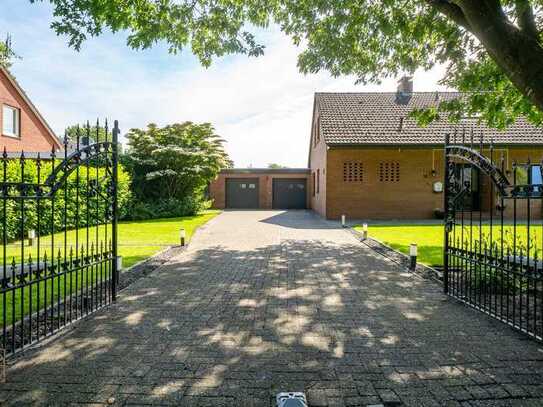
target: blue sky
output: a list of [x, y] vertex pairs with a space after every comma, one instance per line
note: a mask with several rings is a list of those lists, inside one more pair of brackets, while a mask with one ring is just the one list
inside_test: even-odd
[[[144, 127], [151, 122], [161, 125], [182, 121], [211, 122], [226, 141], [226, 149], [238, 167], [261, 167], [271, 163], [302, 167], [306, 165], [313, 96], [315, 91], [394, 91], [396, 82], [393, 78], [380, 85], [356, 86], [352, 77], [333, 78], [325, 72], [312, 75], [302, 75], [296, 69], [296, 57], [300, 50], [291, 44], [291, 40], [275, 29], [259, 33], [259, 38], [266, 46], [265, 55], [256, 59], [240, 55], [215, 60], [210, 69], [203, 68], [189, 50], [177, 55], [170, 55], [163, 43], [150, 50], [134, 51], [126, 46], [126, 36], [122, 33], [115, 34], [107, 33], [84, 43], [80, 52], [68, 48], [66, 37], [58, 37], [49, 27], [53, 17], [47, 1], [30, 4], [28, 0], [3, 0], [0, 12], [0, 37], [11, 34], [15, 51], [23, 58], [15, 62], [12, 72], [55, 131], [61, 135], [66, 126], [98, 118], [118, 119], [124, 132], [133, 127]], [[415, 74], [415, 90], [437, 90], [437, 82], [443, 70], [439, 68], [431, 72]]]

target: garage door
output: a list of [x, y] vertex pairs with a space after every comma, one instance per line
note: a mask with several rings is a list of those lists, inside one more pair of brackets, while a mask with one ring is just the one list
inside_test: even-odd
[[304, 209], [307, 207], [306, 202], [307, 193], [306, 188], [306, 179], [286, 179], [275, 178], [273, 181], [273, 209]]
[[259, 208], [259, 187], [257, 178], [240, 179], [238, 178], [226, 178], [226, 208], [251, 209]]

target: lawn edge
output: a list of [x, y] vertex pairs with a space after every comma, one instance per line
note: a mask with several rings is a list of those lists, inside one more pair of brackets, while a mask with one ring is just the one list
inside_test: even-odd
[[[356, 230], [354, 226], [346, 228], [351, 233], [363, 244], [375, 252], [389, 259], [412, 274], [413, 270], [410, 270], [410, 257], [407, 255], [391, 247], [380, 240], [370, 237], [364, 238], [362, 233]], [[425, 264], [417, 262], [414, 272], [426, 279], [432, 280], [442, 285], [443, 279], [442, 273], [436, 269]]]

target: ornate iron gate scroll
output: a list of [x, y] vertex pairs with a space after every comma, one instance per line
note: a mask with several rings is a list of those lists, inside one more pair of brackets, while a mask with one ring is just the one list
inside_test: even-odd
[[445, 144], [445, 192], [444, 197], [445, 219], [444, 254], [444, 291], [449, 295], [537, 339], [543, 339], [543, 244], [542, 201], [543, 193], [541, 162], [508, 163], [503, 153], [498, 157], [492, 145], [484, 146], [482, 138], [476, 146], [473, 142], [473, 135], [469, 144], [452, 142], [447, 134]]
[[72, 139], [64, 138], [64, 151], [41, 154], [24, 153], [10, 154], [4, 149], [1, 159], [0, 212], [1, 236], [3, 243], [0, 282], [1, 292], [0, 307], [2, 311], [1, 346], [10, 355], [53, 334], [65, 326], [115, 301], [117, 288], [117, 208], [118, 124], [116, 120], [111, 133], [106, 122], [102, 128], [99, 123], [79, 129]]

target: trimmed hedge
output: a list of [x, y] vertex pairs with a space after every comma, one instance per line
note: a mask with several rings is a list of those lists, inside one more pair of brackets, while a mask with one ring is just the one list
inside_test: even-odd
[[[52, 210], [53, 199], [45, 198], [39, 200], [33, 199], [24, 200], [24, 230], [21, 230], [22, 200], [6, 199], [6, 219], [4, 224], [4, 209], [3, 202], [0, 202], [0, 239], [3, 239], [3, 225], [6, 224], [6, 233], [8, 242], [26, 237], [29, 230], [33, 229], [43, 235], [63, 230], [65, 221], [64, 214], [66, 194], [66, 228], [86, 227], [88, 214], [89, 226], [104, 222], [106, 206], [102, 198], [96, 199], [96, 189], [102, 194], [107, 195], [108, 183], [102, 180], [105, 176], [105, 168], [89, 166], [88, 171], [86, 166], [81, 166], [79, 170], [79, 201], [77, 197], [77, 190], [78, 182], [76, 172], [71, 173], [65, 184], [61, 186], [54, 195], [54, 220]], [[131, 196], [130, 187], [130, 175], [119, 165], [118, 176], [118, 194], [119, 216], [121, 218], [126, 215]], [[33, 184], [44, 183], [51, 171], [52, 163], [42, 161], [39, 180], [36, 161], [27, 159], [24, 164], [24, 182]], [[6, 182], [21, 182], [22, 167], [19, 160], [9, 160], [7, 165]], [[14, 186], [9, 195], [21, 194]], [[3, 179], [3, 170], [0, 166], [0, 179]], [[40, 218], [38, 226], [38, 204], [40, 208]], [[89, 190], [89, 197], [87, 206], [87, 185]], [[94, 186], [98, 177], [98, 187]], [[34, 194], [34, 191], [28, 191], [27, 194]], [[98, 218], [96, 215], [98, 209]]]
[[201, 211], [207, 209], [211, 206], [211, 202], [206, 200], [201, 196], [194, 194], [181, 199], [169, 198], [171, 199], [163, 199], [152, 202], [141, 202], [135, 201], [128, 207], [127, 219], [134, 220], [140, 220], [189, 216], [195, 215]]

